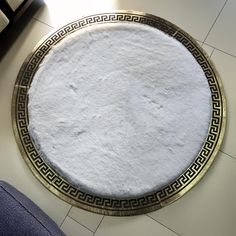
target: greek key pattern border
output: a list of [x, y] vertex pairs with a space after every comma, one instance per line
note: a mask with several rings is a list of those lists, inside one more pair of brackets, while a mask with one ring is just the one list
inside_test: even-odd
[[[100, 14], [87, 17], [71, 23], [61, 28], [52, 34], [39, 45], [24, 63], [18, 76], [15, 86], [15, 95], [13, 98], [14, 115], [13, 119], [15, 123], [16, 131], [16, 135], [18, 138], [18, 143], [23, 151], [28, 164], [32, 170], [45, 186], [49, 186], [51, 190], [65, 200], [73, 204], [89, 210], [104, 214], [121, 215], [137, 214], [160, 208], [162, 202], [175, 197], [197, 177], [208, 162], [217, 145], [222, 128], [223, 106], [221, 90], [214, 70], [203, 52], [199, 48], [191, 37], [174, 25], [158, 17], [146, 14], [126, 12], [119, 12], [115, 13]], [[173, 37], [184, 45], [190, 51], [202, 68], [208, 81], [212, 96], [212, 117], [208, 135], [199, 154], [189, 168], [180, 176], [174, 181], [160, 190], [142, 197], [130, 199], [110, 199], [92, 195], [81, 191], [69, 183], [61, 177], [49, 166], [43, 161], [33, 143], [30, 136], [27, 128], [28, 124], [28, 113], [27, 106], [28, 102], [27, 95], [28, 90], [39, 65], [51, 48], [65, 37], [70, 34], [80, 29], [94, 24], [107, 23], [112, 22], [134, 22], [148, 25], [156, 28]]]

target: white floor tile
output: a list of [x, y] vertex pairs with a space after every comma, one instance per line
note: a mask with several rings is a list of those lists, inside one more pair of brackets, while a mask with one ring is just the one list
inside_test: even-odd
[[48, 0], [44, 0], [45, 4], [39, 10], [35, 15], [34, 17], [54, 27], [58, 27], [87, 15], [103, 12], [109, 12], [116, 9], [117, 8], [116, 1], [117, 0], [99, 0], [101, 1], [93, 0], [89, 0], [85, 1], [81, 0], [72, 0], [62, 1]]
[[[11, 46], [7, 52], [3, 57], [0, 64], [0, 70], [1, 74], [0, 79], [0, 135], [0, 156], [1, 160], [0, 171], [0, 179], [7, 181], [24, 193], [45, 211], [58, 224], [60, 224], [69, 210], [70, 205], [60, 200], [51, 193], [36, 180], [23, 160], [16, 144], [12, 129], [11, 120], [11, 101], [14, 84], [21, 65], [26, 57], [38, 41], [51, 30], [51, 28], [34, 20], [29, 20], [29, 22], [23, 30], [17, 37], [15, 42]], [[12, 35], [9, 31], [8, 38]]]
[[236, 58], [233, 57], [221, 52], [217, 50], [215, 50], [211, 57], [216, 67], [220, 74], [223, 84], [226, 96], [227, 102], [227, 126], [224, 141], [224, 143], [221, 149], [226, 153], [231, 155], [235, 157], [236, 159], [236, 147], [235, 143], [236, 125], [236, 95], [235, 91], [236, 85], [235, 74], [236, 62]]
[[236, 174], [236, 160], [227, 156], [224, 154], [220, 153], [212, 167], [202, 181], [193, 189], [183, 197], [174, 203], [158, 211], [148, 214], [162, 223], [173, 229], [181, 235], [186, 236], [190, 235], [193, 236], [223, 236], [221, 235], [229, 236], [234, 235], [236, 231], [236, 226], [235, 222], [236, 216], [236, 206], [235, 202], [236, 196], [235, 184]]
[[93, 236], [93, 232], [90, 231], [69, 217], [66, 217], [66, 218], [61, 227], [61, 230], [68, 236]]
[[105, 216], [101, 224], [95, 234], [95, 236], [129, 236], [158, 236], [156, 235], [165, 236], [177, 236], [177, 234], [171, 231], [155, 221], [147, 216], [143, 215], [142, 216], [128, 217], [111, 217]]
[[93, 213], [83, 210], [79, 208], [74, 207], [70, 210], [69, 215], [70, 217], [74, 219], [78, 222], [90, 229], [91, 231], [95, 231], [97, 228], [102, 219], [103, 216], [98, 214]]
[[235, 15], [236, 9], [236, 1], [234, 0], [228, 0], [216, 23], [212, 29], [206, 40], [206, 43], [208, 43], [213, 46], [219, 49], [231, 54], [236, 55], [236, 29], [235, 25], [236, 19], [236, 13]]
[[177, 1], [169, 0], [145, 0], [147, 1], [139, 0], [118, 0], [117, 3], [119, 9], [131, 9], [151, 13], [164, 18], [168, 20], [177, 25], [186, 31], [195, 38], [201, 41], [203, 41], [211, 27], [214, 21], [221, 9], [225, 1], [226, 0], [175, 0]]

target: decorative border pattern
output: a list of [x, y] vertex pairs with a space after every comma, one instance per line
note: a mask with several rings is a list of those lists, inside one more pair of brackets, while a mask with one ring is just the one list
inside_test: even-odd
[[[141, 214], [158, 209], [176, 200], [189, 190], [201, 179], [212, 163], [218, 151], [223, 139], [226, 121], [226, 102], [221, 83], [219, 77], [210, 60], [198, 45], [192, 37], [173, 24], [161, 18], [148, 14], [130, 11], [118, 11], [120, 12], [99, 14], [86, 17], [66, 25], [42, 40], [24, 62], [18, 75], [15, 85], [12, 102], [12, 115], [13, 127], [17, 142], [23, 156], [26, 162], [34, 174], [48, 189], [61, 198], [74, 205], [93, 212], [109, 215], [115, 215], [119, 216]], [[111, 23], [112, 22], [135, 22], [151, 26], [160, 30], [182, 43], [192, 54], [203, 70], [208, 81], [212, 96], [212, 117], [207, 137], [197, 157], [187, 170], [174, 181], [160, 190], [138, 198], [122, 199], [118, 199], [104, 198], [86, 193], [81, 191], [72, 185], [60, 176], [49, 166], [44, 162], [31, 139], [28, 130], [28, 109], [27, 111], [28, 100], [27, 93], [36, 72], [41, 62], [53, 46], [70, 34], [82, 28], [95, 24]]]

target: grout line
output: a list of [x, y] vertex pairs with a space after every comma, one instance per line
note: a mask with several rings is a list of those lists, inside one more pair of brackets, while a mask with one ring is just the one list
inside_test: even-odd
[[208, 44], [204, 43], [200, 41], [197, 42], [201, 43], [200, 46], [204, 49], [203, 47], [204, 45], [212, 48], [212, 52], [209, 54], [205, 51], [210, 58], [211, 58], [212, 55], [216, 48]]
[[226, 0], [223, 6], [218, 14], [211, 27], [204, 40], [203, 41], [204, 44], [211, 31], [218, 19], [226, 4], [228, 0]]
[[[236, 58], [236, 55], [231, 54], [222, 50], [215, 47], [214, 46], [215, 49], [230, 56]], [[211, 47], [213, 47], [212, 45]], [[209, 44], [209, 46], [210, 46], [210, 45]]]
[[[199, 44], [202, 48], [204, 45], [211, 47], [212, 49], [213, 47], [213, 51], [216, 50], [217, 50], [223, 53], [233, 57], [236, 58], [236, 55], [231, 54], [214, 46], [208, 43], [204, 42], [201, 41], [195, 38], [194, 38]], [[209, 57], [211, 57], [213, 52], [212, 52]]]
[[215, 50], [215, 49], [214, 47], [210, 55], [209, 54], [210, 59], [213, 54]]
[[229, 53], [225, 51], [214, 46], [210, 44], [205, 42], [204, 43], [201, 41], [196, 39], [194, 40], [198, 41], [199, 45], [202, 47], [205, 45], [210, 47], [214, 49], [215, 50], [217, 50], [228, 55], [233, 57], [236, 58], [236, 55], [232, 54]]
[[69, 213], [72, 207], [72, 204], [66, 215], [59, 227], [61, 227]]
[[217, 47], [215, 47], [210, 44], [205, 42], [204, 44], [211, 47], [215, 48]]
[[43, 24], [48, 26], [53, 29], [54, 29], [54, 27], [38, 19], [34, 17], [31, 18]]
[[73, 206], [72, 204], [68, 212], [67, 213], [68, 216], [70, 212], [73, 207]]
[[231, 158], [235, 160], [236, 158], [236, 157], [233, 156], [224, 152], [225, 151], [220, 150], [220, 152], [224, 153], [226, 155]]
[[214, 49], [226, 54], [235, 58], [236, 58], [236, 55], [231, 54], [214, 46], [208, 43], [203, 43], [206, 45], [210, 47], [214, 48]]
[[105, 216], [103, 214], [103, 216], [100, 222], [95, 230], [93, 235], [95, 235], [95, 234], [97, 231], [103, 220]]
[[68, 214], [67, 218], [68, 217], [83, 227], [87, 229], [91, 232], [94, 233], [94, 231], [93, 231], [86, 226], [82, 224], [70, 216]]
[[174, 233], [179, 236], [182, 236], [179, 234], [175, 231], [168, 227], [162, 223], [158, 221], [149, 215], [147, 213], [146, 216], [147, 216], [153, 220], [154, 221], [160, 224], [166, 228]]

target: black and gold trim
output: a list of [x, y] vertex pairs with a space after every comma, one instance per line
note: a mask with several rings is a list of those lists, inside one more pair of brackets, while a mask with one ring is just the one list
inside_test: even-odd
[[[15, 85], [12, 103], [12, 118], [14, 131], [16, 139], [24, 159], [36, 177], [42, 182], [45, 187], [64, 200], [74, 205], [90, 211], [103, 214], [120, 216], [140, 214], [158, 209], [176, 200], [192, 188], [204, 175], [214, 160], [222, 142], [226, 123], [226, 102], [221, 82], [217, 73], [212, 63], [204, 51], [200, 48], [195, 40], [182, 30], [173, 24], [161, 18], [148, 14], [131, 11], [119, 11], [114, 13], [97, 14], [83, 18], [68, 24], [54, 32], [49, 36], [42, 40], [24, 62], [18, 75]], [[54, 170], [43, 161], [30, 136], [28, 130], [28, 102], [27, 93], [36, 72], [40, 64], [50, 49], [65, 37], [82, 28], [97, 24], [107, 24], [115, 22], [134, 22], [148, 25], [162, 31], [182, 43], [191, 53], [203, 70], [208, 81], [212, 96], [212, 115], [211, 122], [209, 126], [208, 135], [198, 155], [188, 169], [174, 181], [160, 190], [143, 196], [138, 198], [122, 199], [117, 199], [105, 198], [93, 195], [83, 192], [58, 175]]]

